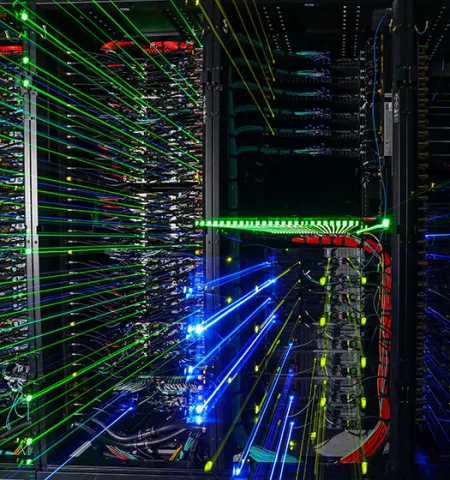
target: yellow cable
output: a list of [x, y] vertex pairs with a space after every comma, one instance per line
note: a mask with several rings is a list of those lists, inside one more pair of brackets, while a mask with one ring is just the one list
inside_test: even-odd
[[[257, 76], [250, 63], [240, 42], [236, 34], [226, 13], [219, 0], [215, 0], [216, 3], [219, 9], [227, 23], [228, 26], [234, 38], [245, 61], [252, 74], [255, 81], [262, 95], [270, 113], [273, 118], [274, 115], [267, 98], [262, 88]], [[268, 85], [269, 89], [272, 95], [272, 99], [276, 99], [269, 83]], [[264, 69], [262, 69], [263, 74], [265, 75]]]
[[[274, 99], [275, 97], [271, 88], [269, 80], [266, 74], [265, 73], [264, 67], [263, 67], [256, 49], [253, 42], [252, 41], [248, 30], [245, 24], [244, 20], [242, 16], [239, 8], [235, 0], [233, 0], [233, 3], [235, 7], [237, 13], [240, 19], [242, 25], [249, 40], [257, 60], [261, 69], [262, 70], [267, 82], [267, 84], [272, 94], [272, 98]], [[275, 78], [272, 70], [270, 66], [268, 66], [269, 72], [273, 81], [275, 81]]]
[[216, 30], [213, 23], [205, 10], [200, 2], [198, 2], [198, 5], [210, 27], [211, 30], [214, 34], [218, 40], [229, 59], [232, 64], [246, 87], [251, 97], [264, 119], [270, 131], [273, 136], [275, 134], [266, 116], [260, 106], [253, 93], [247, 83], [230, 53], [219, 34]]

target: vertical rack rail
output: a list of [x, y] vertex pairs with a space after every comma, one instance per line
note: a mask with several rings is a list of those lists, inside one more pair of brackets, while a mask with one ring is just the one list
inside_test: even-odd
[[[222, 195], [222, 190], [220, 180], [220, 173], [224, 151], [224, 141], [223, 122], [225, 111], [223, 97], [223, 83], [224, 79], [222, 63], [222, 51], [220, 43], [213, 32], [208, 28], [204, 43], [204, 64], [203, 73], [204, 101], [204, 218], [218, 218], [220, 214], [220, 206]], [[208, 229], [205, 236], [204, 252], [205, 258], [205, 281], [209, 282], [220, 276], [220, 242], [218, 232], [214, 229]], [[204, 7], [218, 33], [222, 35], [222, 17], [214, 0], [210, 0], [204, 3]], [[215, 411], [216, 421], [212, 421], [209, 428], [210, 446], [212, 452], [216, 451], [221, 439], [218, 407]], [[205, 315], [211, 315], [218, 309], [219, 292], [217, 290], [215, 295], [205, 297]], [[216, 464], [219, 472], [223, 466], [221, 456]]]
[[416, 156], [416, 131], [417, 51], [416, 46], [417, 40], [414, 27], [416, 2], [409, 0], [395, 0], [393, 4], [393, 22], [398, 27], [393, 39], [393, 196], [394, 229], [392, 235], [392, 260], [393, 264], [392, 293], [392, 335], [391, 382], [390, 386], [391, 404], [391, 434], [390, 449], [391, 471], [393, 478], [402, 479], [410, 478], [414, 448], [414, 428], [416, 297], [417, 242], [416, 223], [416, 187], [417, 181]]
[[[41, 311], [40, 306], [40, 264], [39, 241], [38, 208], [37, 133], [37, 92], [33, 87], [33, 79], [36, 74], [36, 47], [37, 35], [29, 22], [23, 33], [23, 58], [28, 57], [29, 61], [24, 65], [23, 78], [23, 114], [24, 136], [24, 193], [26, 237], [26, 266], [28, 301], [28, 325], [29, 336], [33, 339], [29, 347], [37, 353], [30, 352], [30, 379], [34, 380], [42, 376], [43, 368], [42, 356], [40, 352], [42, 345]], [[45, 422], [39, 422], [31, 433], [33, 437], [45, 429]], [[27, 5], [27, 11], [32, 14], [36, 11], [36, 1], [30, 1]], [[41, 438], [37, 447], [39, 451], [45, 450], [45, 438]], [[32, 419], [34, 424], [42, 413], [40, 408], [36, 408], [36, 412]], [[39, 456], [40, 467], [46, 463], [46, 455]], [[38, 399], [36, 407], [42, 407]]]

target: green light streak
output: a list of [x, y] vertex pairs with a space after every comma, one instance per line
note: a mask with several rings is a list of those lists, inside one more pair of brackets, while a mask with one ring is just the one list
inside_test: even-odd
[[[88, 117], [97, 122], [105, 125], [136, 141], [140, 141], [131, 134], [90, 114], [85, 110], [81, 110], [74, 105], [70, 105], [71, 109], [68, 111], [76, 111], [83, 115]], [[102, 109], [106, 106], [93, 97], [91, 97], [72, 86], [65, 83], [55, 76], [41, 68], [37, 64], [32, 64], [36, 69], [42, 72], [46, 75], [52, 78], [66, 87], [70, 88], [81, 96], [86, 97], [92, 102], [96, 102]], [[179, 162], [192, 169], [197, 170], [196, 168], [182, 161], [168, 152], [166, 152], [151, 144], [140, 140], [144, 145], [165, 155], [169, 160]], [[170, 147], [179, 151], [198, 162], [198, 159], [182, 149], [176, 146], [171, 145], [168, 140], [149, 130], [145, 130], [147, 133], [165, 143]], [[114, 117], [119, 116], [126, 120], [127, 127], [140, 131], [144, 128], [139, 124], [130, 122], [129, 118], [122, 115], [117, 111], [107, 107], [107, 110], [111, 111]], [[58, 102], [67, 108], [67, 103], [44, 90], [40, 90], [34, 85], [34, 89]], [[57, 59], [49, 52], [40, 46], [38, 48], [51, 57]], [[137, 113], [141, 112], [138, 110], [134, 109], [133, 105], [123, 102], [129, 108], [133, 110]], [[11, 30], [11, 26], [7, 25], [0, 20], [0, 24]], [[70, 68], [82, 76], [85, 76], [72, 66]], [[62, 89], [65, 93], [70, 95], [67, 89]], [[102, 89], [102, 86], [91, 80], [95, 84]], [[57, 89], [56, 84], [48, 82]], [[14, 63], [20, 68], [17, 62], [12, 62]], [[21, 34], [17, 30], [15, 34]], [[93, 103], [86, 102], [88, 105]], [[178, 130], [181, 127], [177, 126]]]
[[[79, 186], [74, 182], [62, 181], [45, 177], [38, 176], [38, 180], [43, 180], [55, 183], [57, 184], [68, 185], [75, 189], [76, 188], [103, 193], [111, 195], [117, 195], [117, 192], [113, 192], [108, 190], [101, 189], [88, 186]], [[4, 172], [10, 174], [18, 174], [13, 170], [0, 168], [0, 172]], [[120, 192], [120, 196], [127, 198], [134, 199], [137, 197], [121, 193]], [[22, 190], [25, 188], [22, 186], [14, 186], [18, 189]], [[55, 151], [48, 150], [49, 153], [59, 153]], [[10, 184], [1, 184], [4, 186], [6, 185], [11, 186]], [[117, 174], [117, 169], [113, 171]], [[140, 178], [135, 177], [136, 179], [141, 180]], [[0, 138], [4, 138], [1, 134]], [[24, 177], [24, 174], [19, 175]], [[74, 158], [73, 156], [69, 158]], [[12, 203], [18, 204], [14, 202]]]
[[[42, 25], [41, 25], [32, 20], [28, 21], [36, 30], [46, 37], [47, 41], [51, 40], [54, 45], [64, 49], [64, 51], [72, 51], [72, 54], [77, 58], [79, 62], [87, 66], [91, 71], [95, 71], [98, 75], [107, 81], [116, 85], [121, 91], [123, 93], [135, 102], [140, 104], [144, 108], [148, 108], [157, 114], [193, 140], [198, 143], [199, 140], [186, 131], [157, 109], [153, 107], [148, 103], [138, 101], [142, 93], [133, 87], [128, 89], [114, 78], [108, 75], [100, 68], [99, 68], [87, 59], [92, 57], [92, 55], [85, 51], [78, 45], [63, 34], [62, 32], [58, 31], [58, 34], [73, 45], [75, 49], [71, 48], [62, 42], [50, 32], [50, 26], [34, 12], [29, 11], [34, 14], [35, 18], [48, 26], [45, 30]], [[76, 52], [71, 50], [77, 50], [84, 53], [82, 56]], [[90, 79], [94, 84], [97, 83]], [[130, 108], [134, 110], [134, 106]], [[94, 56], [93, 60], [96, 60]]]
[[200, 47], [203, 48], [203, 45], [196, 35], [194, 30], [191, 27], [182, 13], [178, 8], [176, 4], [175, 4], [173, 0], [170, 0], [170, 2], [190, 32], [197, 42]]
[[[29, 351], [23, 354], [14, 357], [15, 360], [18, 360], [42, 351], [54, 346], [59, 345], [69, 340], [74, 337], [69, 337], [62, 339], [55, 342], [50, 345], [46, 345], [37, 349]], [[93, 320], [106, 314], [102, 314], [95, 317], [91, 317], [86, 320]], [[5, 360], [7, 361], [0, 362], [0, 366], [7, 364], [9, 360]], [[129, 306], [126, 308], [137, 305], [141, 303], [138, 302]], [[79, 334], [82, 335], [89, 332], [87, 331]], [[106, 323], [96, 327], [97, 328], [105, 325]], [[113, 322], [117, 322], [117, 317]], [[139, 292], [140, 295], [144, 292]], [[126, 307], [121, 307], [122, 310]], [[102, 303], [107, 303], [106, 301]]]
[[[24, 324], [22, 325], [30, 325], [39, 321], [43, 321], [52, 318], [56, 318], [64, 315], [96, 306], [102, 305], [118, 299], [112, 299], [108, 301], [103, 301], [96, 304], [69, 311], [54, 315], [38, 320]], [[16, 311], [14, 314], [17, 315], [29, 312], [40, 308], [42, 307], [31, 307], [26, 309]], [[80, 296], [71, 298], [71, 301], [76, 301], [81, 299], [90, 298], [94, 296], [98, 295], [98, 293], [92, 293], [94, 294]], [[46, 307], [64, 304], [68, 301], [65, 300], [51, 303], [45, 303], [45, 299], [41, 304], [45, 304]], [[127, 286], [116, 288], [115, 291], [121, 291], [128, 288], [132, 288], [136, 285]], [[6, 313], [4, 314], [0, 314], [0, 318], [8, 317], [12, 313]], [[143, 293], [144, 291], [143, 289], [139, 294]], [[129, 298], [126, 296], [122, 298]], [[144, 286], [145, 282], [142, 283]], [[129, 296], [136, 295], [133, 294]]]
[[[126, 377], [104, 391], [76, 410], [71, 414], [66, 416], [60, 421], [48, 428], [33, 439], [34, 442], [38, 441], [46, 435], [60, 426], [91, 405], [104, 396], [109, 393], [121, 383], [124, 383], [155, 362], [185, 341], [186, 341], [186, 338], [176, 343], [141, 367], [140, 367]], [[23, 434], [55, 414], [57, 412], [71, 405], [73, 401], [69, 401], [33, 423], [29, 426], [14, 434], [14, 436], [19, 437]], [[101, 385], [110, 380], [109, 376], [89, 389], [80, 394], [77, 398], [78, 399], [84, 396], [94, 390], [98, 389]], [[142, 357], [138, 357], [136, 360], [118, 370], [114, 375], [118, 375], [123, 371], [131, 367], [141, 360]], [[129, 356], [130, 357], [139, 353], [147, 348], [145, 345], [142, 349], [138, 350]], [[1, 446], [8, 442], [8, 439], [0, 443]], [[66, 395], [65, 391], [60, 395]], [[78, 383], [77, 388], [81, 385]]]
[[[120, 280], [133, 277], [142, 276], [145, 274], [140, 272], [127, 275], [120, 275], [113, 277], [108, 277], [96, 280], [90, 280], [86, 282], [77, 283], [76, 285], [63, 285], [63, 286], [46, 289], [39, 290], [39, 293], [46, 293], [68, 289], [78, 288], [84, 285], [88, 285], [97, 284], [105, 282], [109, 282], [115, 280], [120, 279]], [[9, 299], [13, 299], [17, 297], [18, 293], [14, 293], [16, 294], [1, 297], [1, 301]], [[24, 293], [24, 296], [30, 295], [34, 295], [38, 291], [29, 291], [26, 293]], [[0, 328], [0, 332], [2, 332], [9, 329]], [[0, 352], [3, 348], [5, 347], [0, 347]], [[28, 340], [22, 340], [25, 342]]]
[[[129, 35], [127, 31], [123, 29], [121, 25], [104, 9], [101, 6], [96, 0], [92, 0], [97, 6], [131, 41], [159, 68], [173, 81], [174, 81], [178, 86], [194, 103], [197, 107], [199, 105], [196, 99], [193, 98], [178, 82], [168, 71], [164, 69], [160, 63], [156, 61], [154, 57], [143, 49], [142, 46], [135, 41], [132, 35]], [[190, 84], [172, 63], [167, 60], [163, 54], [156, 49], [156, 50], [166, 62], [181, 78], [194, 93], [198, 96], [200, 95], [195, 88]], [[110, 2], [122, 16], [140, 35], [145, 41], [149, 40], [145, 37], [135, 24], [134, 25], [118, 6], [111, 0]]]
[[[91, 332], [97, 330], [103, 326], [118, 322], [119, 321], [124, 320], [133, 316], [137, 313], [141, 313], [147, 310], [143, 309], [137, 312], [132, 312], [127, 315], [118, 318], [89, 330], [67, 337], [53, 344], [46, 347], [47, 348], [54, 345], [63, 343]], [[36, 399], [40, 397], [45, 393], [47, 393], [55, 388], [64, 384], [69, 380], [73, 380], [75, 377], [71, 375], [61, 383], [53, 384], [45, 390], [40, 391], [33, 395], [33, 398]], [[116, 355], [117, 352], [106, 357], [101, 361], [103, 362], [110, 359], [111, 357]], [[9, 406], [4, 409], [0, 411], [0, 415], [10, 410]], [[126, 308], [131, 308], [137, 304], [126, 306]], [[49, 402], [52, 402], [56, 399], [52, 398]], [[29, 412], [34, 413], [38, 410], [34, 409], [36, 410]], [[93, 319], [88, 319], [85, 321], [90, 321]], [[138, 340], [135, 344], [140, 343]], [[126, 346], [125, 349], [129, 348], [129, 346]], [[119, 353], [123, 353], [124, 349]], [[39, 408], [43, 408], [42, 404]], [[124, 309], [125, 307], [121, 308]], [[66, 366], [62, 367], [65, 368]]]
[[[77, 427], [71, 431], [65, 436], [47, 449], [43, 452], [38, 455], [33, 461], [34, 461], [39, 458], [64, 440], [80, 427]], [[157, 372], [161, 369], [168, 363], [173, 360], [173, 358], [169, 358], [156, 368], [153, 370], [153, 374], [157, 373]], [[190, 345], [192, 345], [199, 340], [194, 340]], [[117, 387], [120, 382], [120, 381], [113, 387], [115, 388]]]
[[[104, 350], [109, 348], [113, 345], [130, 339], [143, 332], [142, 331], [138, 331], [129, 335], [117, 340], [109, 345], [106, 345], [98, 350], [80, 358], [78, 358], [72, 363], [63, 366], [29, 382], [25, 384], [23, 388], [29, 388], [33, 385], [37, 383], [41, 383], [42, 380], [63, 370], [76, 364], [81, 363], [93, 356]], [[170, 323], [146, 337], [147, 338], [151, 338], [162, 333], [166, 330], [186, 320], [190, 317], [198, 313], [199, 309], [179, 319]], [[126, 308], [130, 308], [134, 306], [143, 303], [138, 301], [138, 303], [119, 309], [116, 311]], [[0, 399], [5, 397], [9, 395], [9, 393], [0, 396]], [[91, 321], [100, 317], [98, 316], [90, 318]], [[86, 331], [81, 334], [87, 333]], [[100, 315], [103, 316], [104, 314]], [[117, 321], [118, 319], [114, 320]]]

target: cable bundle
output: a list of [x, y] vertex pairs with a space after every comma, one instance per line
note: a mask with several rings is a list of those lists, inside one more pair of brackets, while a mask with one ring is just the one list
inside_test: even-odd
[[[10, 446], [15, 441], [14, 433], [9, 433], [13, 427], [12, 422], [24, 425], [29, 419], [29, 409], [26, 400], [26, 385], [31, 373], [30, 359], [27, 354], [30, 347], [28, 340], [29, 334], [28, 310], [32, 307], [28, 305], [26, 268], [27, 255], [31, 252], [26, 243], [25, 214], [24, 166], [24, 154], [23, 109], [20, 85], [13, 69], [14, 62], [23, 50], [20, 46], [2, 46], [0, 50], [0, 88], [1, 92], [0, 109], [0, 190], [0, 219], [1, 223], [0, 238], [0, 328], [1, 334], [0, 363], [1, 372], [0, 401], [0, 422], [3, 432], [0, 437], [4, 449], [6, 444]], [[2, 454], [20, 454], [6, 451]], [[17, 444], [11, 449], [16, 451]], [[9, 440], [11, 435], [14, 439]]]

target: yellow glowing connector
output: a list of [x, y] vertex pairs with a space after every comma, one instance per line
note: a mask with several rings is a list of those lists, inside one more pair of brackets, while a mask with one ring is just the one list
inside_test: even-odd
[[259, 405], [256, 405], [255, 408], [255, 414], [258, 414], [260, 410], [260, 409]]
[[254, 371], [257, 372], [259, 372], [259, 365], [255, 365]]
[[361, 324], [362, 326], [366, 325], [367, 321], [367, 318], [366, 317], [362, 317], [361, 320]]
[[364, 461], [363, 461], [361, 465], [361, 470], [363, 475], [366, 475], [368, 470], [368, 463]]
[[230, 297], [229, 296], [226, 300], [226, 303], [230, 304], [232, 302], [232, 298]]
[[70, 322], [70, 326], [73, 327], [75, 326], [75, 322], [73, 321], [74, 322]]
[[232, 383], [233, 379], [232, 377], [228, 377], [228, 382], [229, 384]]
[[367, 362], [367, 361], [366, 357], [362, 357], [361, 360], [361, 366], [362, 368], [366, 368]]
[[320, 402], [320, 407], [325, 407], [326, 403], [326, 397], [321, 397]]
[[66, 177], [66, 181], [71, 182], [72, 181], [72, 177], [71, 176], [67, 176], [69, 177]]
[[326, 321], [325, 317], [321, 317], [319, 322], [319, 326], [322, 327], [324, 327], [326, 322]]
[[364, 397], [362, 397], [361, 400], [361, 408], [364, 408], [362, 409], [366, 408], [367, 404], [367, 399]]
[[231, 263], [233, 259], [231, 258], [233, 257], [227, 257], [226, 260], [227, 263]]
[[326, 366], [326, 357], [324, 356], [325, 357], [321, 357], [320, 362], [320, 367], [322, 367], [322, 368]]
[[68, 252], [66, 252], [70, 255], [74, 253], [73, 252], [72, 250], [68, 250]]
[[326, 282], [326, 278], [325, 277], [321, 277], [319, 281], [320, 285], [323, 286], [324, 286]]
[[72, 375], [74, 377], [78, 376], [77, 375], [77, 372], [73, 372]]
[[317, 434], [316, 432], [311, 432], [311, 439], [313, 442], [316, 438]]
[[364, 285], [367, 283], [367, 278], [365, 277], [361, 277], [361, 284]]
[[212, 461], [208, 461], [205, 465], [204, 470], [205, 472], [209, 472], [211, 471], [213, 466], [213, 462]]
[[259, 331], [259, 326], [257, 325], [255, 325], [254, 330], [255, 333], [258, 333]]

